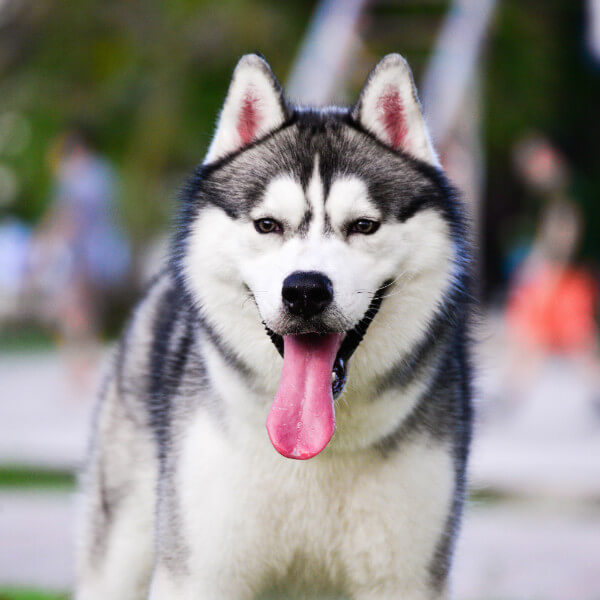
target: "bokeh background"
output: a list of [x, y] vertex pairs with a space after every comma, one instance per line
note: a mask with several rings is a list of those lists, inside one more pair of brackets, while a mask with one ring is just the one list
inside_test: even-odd
[[99, 365], [147, 281], [161, 266], [179, 184], [204, 155], [234, 65], [243, 52], [263, 52], [293, 99], [314, 103], [353, 102], [369, 70], [386, 52], [402, 52], [413, 68], [426, 115], [443, 162], [471, 208], [478, 251], [477, 396], [478, 422], [471, 464], [471, 493], [456, 559], [454, 592], [459, 600], [591, 600], [600, 598], [600, 369], [598, 359], [598, 262], [600, 258], [600, 2], [596, 0], [296, 0], [292, 2], [249, 0], [103, 0], [0, 0], [0, 599], [68, 598], [73, 574], [73, 518], [75, 475], [84, 454]]

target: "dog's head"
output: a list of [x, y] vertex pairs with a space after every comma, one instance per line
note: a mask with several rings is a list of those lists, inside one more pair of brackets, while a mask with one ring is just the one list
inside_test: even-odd
[[[176, 262], [182, 280], [209, 327], [243, 363], [280, 381], [268, 420], [269, 435], [277, 450], [288, 457], [309, 458], [324, 449], [334, 431], [334, 397], [341, 393], [348, 378], [358, 389], [362, 381], [374, 381], [416, 344], [450, 288], [457, 259], [455, 233], [459, 218], [427, 133], [408, 65], [398, 54], [385, 57], [371, 74], [353, 109], [328, 108], [319, 110], [289, 107], [269, 66], [257, 55], [247, 55], [238, 62], [206, 160], [188, 186]], [[354, 376], [348, 362], [361, 345], [360, 375]], [[284, 357], [282, 371], [274, 375], [274, 347]]]

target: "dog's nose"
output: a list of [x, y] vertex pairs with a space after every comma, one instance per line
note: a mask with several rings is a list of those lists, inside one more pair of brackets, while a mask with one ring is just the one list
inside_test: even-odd
[[297, 271], [287, 277], [283, 282], [282, 293], [283, 303], [292, 314], [300, 316], [304, 318], [310, 318], [322, 312], [333, 301], [333, 285], [329, 278], [320, 272], [310, 271], [307, 272]]

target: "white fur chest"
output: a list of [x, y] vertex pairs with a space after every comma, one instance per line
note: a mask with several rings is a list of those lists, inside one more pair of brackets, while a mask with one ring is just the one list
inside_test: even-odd
[[199, 586], [218, 586], [224, 599], [245, 589], [257, 591], [291, 576], [311, 584], [332, 586], [348, 593], [401, 578], [403, 588], [409, 591], [422, 580], [439, 539], [453, 494], [452, 460], [448, 449], [420, 436], [386, 459], [374, 450], [342, 453], [328, 450], [308, 461], [295, 461], [279, 456], [271, 446], [265, 432], [263, 438], [226, 435], [206, 413], [200, 412], [186, 431], [177, 475], [183, 533], [189, 550], [188, 567], [197, 577]]

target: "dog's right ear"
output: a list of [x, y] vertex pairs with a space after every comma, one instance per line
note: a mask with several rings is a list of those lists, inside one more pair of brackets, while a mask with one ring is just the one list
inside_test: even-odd
[[287, 118], [287, 111], [281, 87], [266, 61], [258, 54], [247, 54], [240, 59], [234, 71], [232, 79], [219, 120], [215, 135], [205, 158], [205, 163], [210, 163], [240, 149], [281, 126]]

